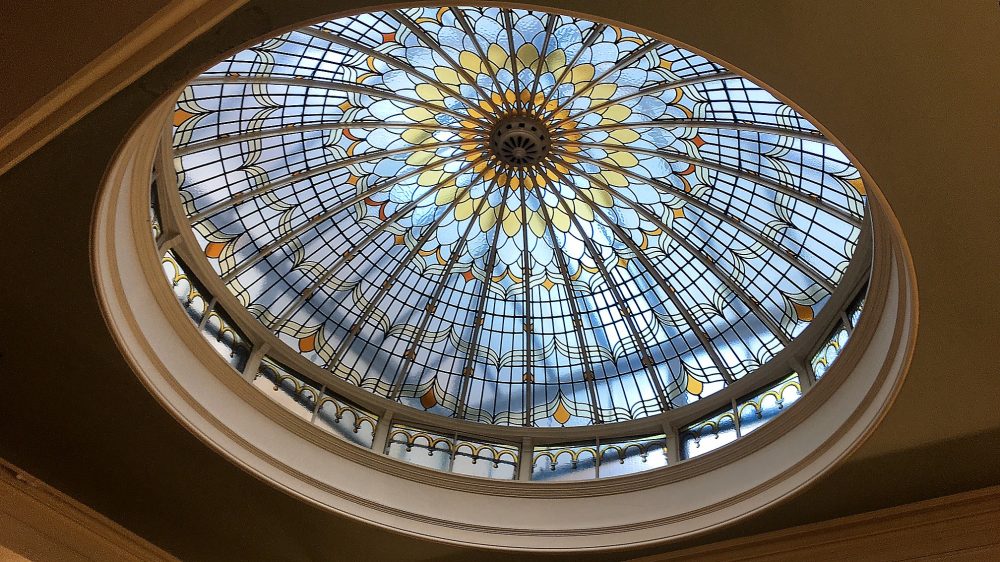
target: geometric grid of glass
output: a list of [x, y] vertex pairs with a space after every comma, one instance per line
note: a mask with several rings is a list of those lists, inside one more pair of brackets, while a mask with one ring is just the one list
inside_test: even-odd
[[757, 370], [793, 340], [829, 300], [853, 255], [865, 213], [864, 185], [850, 160], [800, 114], [748, 80], [691, 51], [627, 30], [574, 17], [515, 9], [454, 7], [392, 10], [336, 19], [283, 34], [223, 60], [193, 81], [179, 98], [173, 120], [173, 151], [181, 201], [202, 250], [224, 283], [252, 315], [284, 342], [336, 376], [392, 400], [448, 416], [491, 424], [542, 426], [606, 423], [648, 416], [698, 400]]

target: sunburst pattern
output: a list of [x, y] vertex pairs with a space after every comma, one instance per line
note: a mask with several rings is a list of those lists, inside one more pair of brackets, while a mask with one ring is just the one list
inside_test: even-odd
[[822, 308], [853, 255], [864, 213], [864, 190], [856, 168], [807, 120], [756, 84], [697, 54], [628, 30], [561, 15], [511, 9], [451, 7], [378, 12], [330, 21], [283, 34], [237, 54], [192, 81], [178, 101], [172, 137], [181, 199], [205, 254], [232, 293], [277, 337], [332, 373], [377, 394], [434, 412], [486, 423], [545, 426], [611, 422], [646, 416], [699, 399], [750, 373], [787, 345]]

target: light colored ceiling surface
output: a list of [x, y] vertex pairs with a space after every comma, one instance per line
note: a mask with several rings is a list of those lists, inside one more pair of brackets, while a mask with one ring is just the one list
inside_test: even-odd
[[[994, 292], [999, 288], [1000, 134], [997, 123], [1000, 104], [1000, 9], [994, 0], [940, 1], [729, 2], [673, 1], [596, 2], [579, 0], [538, 4], [583, 11], [653, 30], [700, 47], [755, 75], [800, 105], [849, 147], [886, 193], [910, 242], [920, 293], [920, 328], [912, 369], [898, 400], [874, 435], [850, 460], [797, 497], [731, 527], [688, 542], [684, 546], [894, 505], [1000, 482], [1000, 371], [995, 360], [1000, 324]], [[184, 559], [355, 560], [503, 558], [391, 535], [311, 508], [241, 472], [182, 429], [139, 384], [112, 342], [101, 317], [90, 281], [88, 245], [90, 215], [100, 177], [116, 146], [140, 112], [200, 63], [220, 56], [224, 48], [331, 9], [329, 2], [263, 0], [251, 3], [0, 178], [0, 306], [4, 321], [0, 326], [0, 454]], [[50, 51], [37, 51], [31, 37], [17, 34], [6, 53], [27, 67], [44, 65]], [[80, 2], [103, 13], [87, 25], [119, 27], [133, 13], [117, 4]], [[56, 18], [43, 28], [48, 35], [75, 23]], [[24, 71], [6, 85], [24, 83], [30, 88], [32, 73]], [[619, 559], [622, 553], [593, 558]]]

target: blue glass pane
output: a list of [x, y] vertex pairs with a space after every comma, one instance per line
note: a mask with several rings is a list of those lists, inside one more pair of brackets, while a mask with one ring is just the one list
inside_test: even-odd
[[791, 404], [798, 400], [801, 395], [801, 387], [798, 381], [798, 375], [794, 373], [786, 378], [748, 399], [739, 402], [738, 409], [741, 436], [744, 436], [758, 428], [775, 417]]
[[726, 410], [696, 423], [689, 425], [680, 432], [681, 452], [684, 459], [692, 458], [714, 450], [737, 439], [736, 421], [734, 413], [730, 410]]
[[842, 325], [838, 325], [828, 340], [820, 349], [813, 358], [811, 363], [816, 379], [822, 378], [837, 358], [849, 338], [849, 331]]
[[597, 477], [597, 451], [594, 443], [538, 447], [534, 447], [532, 477], [532, 481], [558, 481], [591, 479]]
[[624, 475], [635, 473], [662, 467], [667, 465], [667, 458], [666, 439], [664, 435], [656, 435], [649, 437], [610, 441], [606, 443], [602, 442], [600, 446], [600, 478]]

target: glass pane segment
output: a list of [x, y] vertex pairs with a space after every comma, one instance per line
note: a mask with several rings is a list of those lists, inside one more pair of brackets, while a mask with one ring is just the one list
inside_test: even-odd
[[791, 404], [798, 400], [801, 395], [801, 387], [798, 380], [798, 375], [794, 373], [754, 396], [739, 403], [738, 407], [741, 436], [744, 436], [758, 428], [775, 417]]
[[373, 443], [375, 430], [378, 420], [377, 416], [350, 402], [326, 390], [324, 390], [314, 422], [317, 426], [346, 440], [369, 449]]
[[857, 326], [864, 307], [865, 301], [866, 290], [862, 290], [859, 296], [851, 306], [849, 309], [848, 314], [852, 328]]
[[811, 363], [815, 376], [817, 380], [823, 377], [839, 355], [849, 338], [848, 330], [842, 324], [838, 324], [838, 326], [828, 340], [820, 349], [813, 358]]
[[311, 421], [319, 394], [319, 385], [299, 375], [294, 374], [269, 358], [264, 357], [261, 362], [258, 373], [253, 382], [254, 386], [273, 400], [306, 421]]
[[167, 251], [162, 259], [164, 273], [176, 296], [191, 320], [198, 326], [208, 310], [208, 302], [212, 299], [198, 281], [190, 275], [177, 256], [173, 252]]
[[450, 472], [452, 464], [452, 454], [455, 445], [453, 438], [433, 432], [394, 424], [389, 434], [387, 455], [391, 457], [443, 472]]
[[514, 479], [517, 473], [518, 455], [520, 451], [516, 447], [489, 443], [467, 439], [458, 439], [456, 449], [452, 471], [456, 473], [495, 479]]
[[251, 346], [247, 339], [238, 329], [222, 309], [217, 306], [209, 312], [202, 328], [202, 334], [223, 358], [227, 360], [235, 370], [242, 372], [251, 353]]
[[607, 443], [602, 442], [600, 446], [600, 478], [624, 475], [635, 473], [662, 467], [667, 465], [667, 459], [666, 436], [661, 434], [648, 437], [612, 441]]
[[532, 481], [557, 481], [591, 479], [597, 477], [597, 456], [596, 443], [539, 447], [534, 447]]
[[688, 426], [680, 432], [681, 450], [682, 456], [686, 459], [695, 457], [716, 449], [737, 439], [736, 422], [735, 416], [732, 410], [727, 409], [701, 421]]

